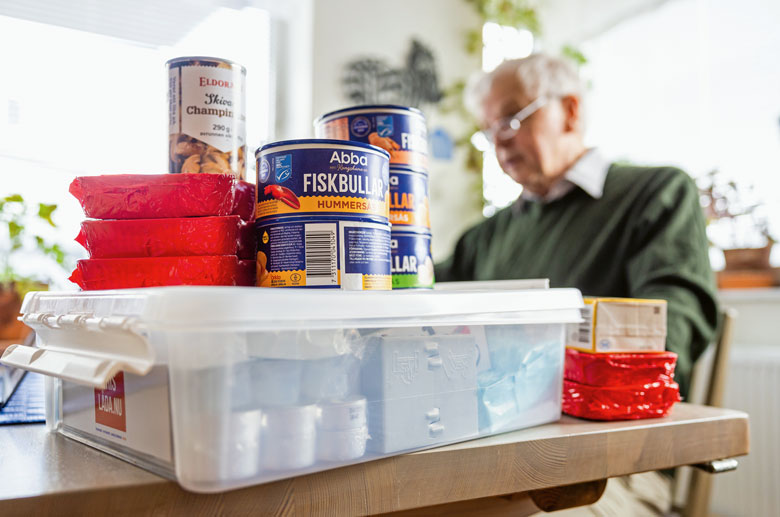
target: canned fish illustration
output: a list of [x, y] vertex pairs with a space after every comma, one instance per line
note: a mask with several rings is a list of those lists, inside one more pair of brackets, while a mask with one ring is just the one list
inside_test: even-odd
[[258, 242], [257, 265], [257, 286], [262, 287], [287, 287], [330, 288], [348, 290], [390, 290], [392, 286], [390, 246], [390, 224], [377, 218], [372, 222], [368, 218], [325, 216], [287, 216], [274, 219], [256, 221]]
[[434, 267], [431, 252], [431, 234], [427, 232], [408, 232], [392, 231], [390, 244], [392, 261], [391, 268], [393, 289], [420, 288], [432, 288], [434, 284]]
[[335, 140], [309, 139], [284, 141], [265, 145], [256, 151], [257, 167], [257, 193], [256, 218], [261, 219], [290, 215], [320, 214], [380, 217], [386, 222], [389, 218], [389, 156], [387, 152], [373, 145]]
[[168, 60], [169, 139], [169, 173], [219, 173], [232, 175], [244, 180], [246, 168], [245, 67], [227, 60], [210, 57], [181, 57]]
[[430, 229], [430, 206], [427, 174], [394, 167], [390, 167], [390, 221], [395, 228], [406, 227], [413, 231], [416, 227], [417, 231]]
[[382, 148], [390, 153], [390, 163], [404, 165], [423, 170], [427, 168], [428, 153], [427, 130], [425, 119], [421, 111], [415, 108], [391, 105], [367, 105], [343, 109], [325, 114], [315, 121], [315, 136], [323, 138], [331, 138], [369, 143]]

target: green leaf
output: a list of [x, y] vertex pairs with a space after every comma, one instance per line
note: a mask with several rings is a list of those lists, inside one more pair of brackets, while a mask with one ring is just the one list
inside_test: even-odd
[[13, 194], [3, 198], [4, 203], [5, 202], [10, 202], [23, 203], [24, 201], [23, 197], [19, 194]]
[[61, 245], [54, 243], [49, 249], [49, 254], [59, 265], [64, 267], [65, 259], [65, 253], [60, 246]]
[[25, 227], [12, 220], [8, 222], [8, 226], [9, 234], [10, 238], [13, 239], [19, 236]]
[[52, 213], [57, 209], [57, 204], [50, 204], [52, 205], [40, 203], [39, 204], [38, 216], [42, 219], [48, 222], [52, 227], [56, 227], [56, 225], [51, 218]]
[[588, 60], [584, 54], [579, 50], [573, 46], [566, 44], [561, 50], [561, 54], [562, 56], [571, 60], [578, 66], [582, 66], [586, 64]]
[[481, 50], [483, 45], [481, 31], [477, 30], [471, 30], [466, 33], [465, 40], [465, 47], [468, 54], [476, 54]]

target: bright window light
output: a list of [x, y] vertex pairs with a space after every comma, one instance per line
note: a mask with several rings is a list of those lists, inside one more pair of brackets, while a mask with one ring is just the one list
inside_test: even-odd
[[[521, 58], [526, 57], [532, 53], [534, 48], [534, 38], [532, 33], [525, 29], [519, 29], [494, 23], [486, 23], [483, 27], [483, 63], [482, 67], [485, 72], [493, 71], [503, 60]], [[481, 133], [476, 133], [471, 139], [472, 144], [479, 150], [484, 153], [483, 178], [483, 196], [486, 202], [482, 213], [487, 217], [493, 215], [497, 210], [510, 204], [522, 193], [522, 186], [517, 183], [507, 176], [500, 167], [494, 154], [490, 149], [490, 145]]]
[[483, 41], [483, 70], [487, 72], [493, 70], [504, 60], [521, 58], [526, 57], [532, 53], [534, 48], [534, 36], [529, 30], [506, 26], [502, 26], [491, 22], [484, 24], [482, 33]]
[[504, 173], [497, 160], [494, 152], [488, 151], [483, 154], [484, 161], [483, 168], [483, 196], [485, 200], [485, 205], [483, 208], [483, 214], [487, 217], [491, 216], [498, 210], [511, 204], [521, 193], [523, 189], [521, 185], [517, 183]]
[[[84, 216], [78, 203], [67, 193], [69, 183], [75, 176], [120, 173], [166, 173], [168, 168], [167, 80], [165, 62], [168, 58], [185, 55], [206, 55], [234, 60], [247, 68], [247, 143], [250, 157], [259, 144], [269, 139], [273, 121], [271, 53], [269, 12], [248, 6], [242, 9], [218, 9], [172, 46], [155, 46], [84, 31], [0, 16], [0, 48], [13, 50], [4, 53], [4, 67], [10, 73], [0, 84], [0, 197], [19, 192], [30, 203], [55, 203], [59, 205], [54, 217], [60, 228], [39, 228], [43, 237], [59, 243], [73, 255], [83, 257], [85, 252], [72, 241]], [[34, 254], [13, 262], [20, 274], [46, 273], [53, 278], [62, 278], [62, 273]], [[247, 161], [247, 178], [251, 180], [253, 160]], [[54, 287], [73, 287], [64, 281]], [[4, 243], [0, 241], [0, 253], [5, 253]]]

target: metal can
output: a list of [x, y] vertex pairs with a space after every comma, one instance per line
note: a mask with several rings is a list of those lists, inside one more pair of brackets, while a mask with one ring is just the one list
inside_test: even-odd
[[389, 221], [389, 154], [380, 148], [366, 144], [336, 140], [307, 139], [284, 141], [268, 144], [256, 150], [257, 170], [256, 219], [264, 219], [290, 215], [330, 215], [363, 216]]
[[167, 61], [169, 112], [169, 173], [214, 173], [229, 174], [239, 179], [246, 179], [246, 138], [245, 85], [246, 69], [242, 66], [224, 59], [209, 57], [179, 57]]
[[391, 234], [391, 259], [392, 289], [422, 288], [433, 289], [434, 281], [434, 266], [431, 254], [431, 232], [396, 231], [394, 228]]
[[287, 287], [330, 288], [348, 290], [391, 290], [390, 224], [384, 219], [352, 216], [289, 216], [255, 221], [258, 241], [257, 266], [257, 287]]
[[321, 116], [314, 123], [316, 137], [331, 138], [368, 143], [382, 148], [390, 153], [390, 163], [407, 166], [420, 170], [426, 170], [428, 159], [427, 126], [424, 116], [419, 109], [393, 105], [367, 105], [353, 107], [331, 112]]
[[404, 229], [418, 231], [430, 230], [430, 205], [428, 183], [428, 174], [409, 169], [391, 166], [389, 174], [390, 188], [390, 221], [394, 228], [400, 230]]

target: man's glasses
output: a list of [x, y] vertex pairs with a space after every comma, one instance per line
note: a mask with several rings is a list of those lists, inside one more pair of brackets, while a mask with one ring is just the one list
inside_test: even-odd
[[[478, 149], [482, 147], [486, 144], [493, 145], [499, 140], [509, 139], [514, 136], [521, 126], [524, 121], [549, 101], [548, 97], [542, 96], [536, 99], [512, 116], [502, 118], [496, 121], [489, 127], [475, 134], [471, 140]], [[482, 142], [475, 142], [475, 138], [480, 141]]]

